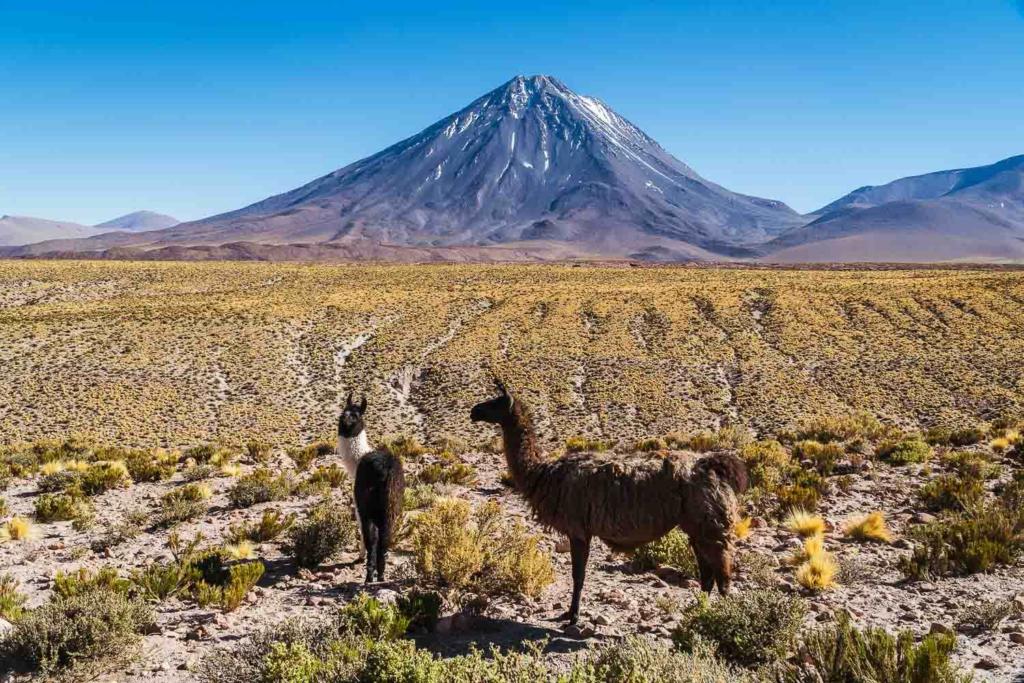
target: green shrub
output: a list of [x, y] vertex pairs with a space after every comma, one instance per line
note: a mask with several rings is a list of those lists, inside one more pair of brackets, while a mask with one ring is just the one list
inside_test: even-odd
[[477, 474], [474, 466], [461, 462], [454, 462], [450, 463], [433, 463], [422, 468], [416, 475], [416, 481], [423, 484], [435, 484], [439, 483], [468, 486], [473, 484], [477, 479]]
[[131, 478], [135, 482], [158, 482], [170, 478], [175, 472], [176, 468], [174, 463], [165, 459], [161, 459], [157, 454], [147, 451], [130, 451], [123, 460]]
[[796, 509], [811, 511], [815, 510], [827, 488], [827, 483], [817, 471], [793, 467], [787, 473], [790, 483], [777, 487], [776, 494], [779, 504], [780, 511], [784, 514]]
[[80, 476], [78, 483], [83, 493], [90, 496], [97, 495], [116, 488], [123, 488], [131, 485], [131, 479], [124, 463], [120, 461], [99, 461], [91, 464]]
[[918, 496], [926, 508], [934, 512], [948, 510], [965, 510], [975, 505], [981, 501], [985, 493], [982, 483], [976, 479], [949, 474], [936, 477], [922, 485], [918, 492]]
[[286, 450], [287, 455], [293, 462], [298, 470], [304, 472], [308, 470], [312, 464], [320, 454], [319, 448], [317, 444], [311, 444], [301, 448], [290, 448]]
[[455, 458], [464, 454], [471, 450], [469, 443], [462, 438], [448, 435], [440, 438], [436, 444], [436, 450], [442, 458]]
[[923, 436], [924, 441], [930, 445], [935, 446], [950, 446], [953, 433], [953, 430], [947, 427], [939, 426], [935, 426], [926, 430]]
[[98, 553], [135, 538], [142, 532], [143, 526], [148, 519], [148, 513], [141, 509], [128, 512], [121, 520], [107, 528], [101, 536], [92, 540], [90, 544], [91, 550]]
[[790, 463], [790, 455], [777, 440], [759, 440], [746, 445], [739, 453], [747, 468], [751, 486], [773, 491], [781, 481], [783, 472]]
[[178, 561], [153, 563], [141, 569], [136, 569], [130, 579], [143, 599], [159, 602], [169, 598], [187, 593], [200, 578], [200, 572], [189, 564], [182, 563]]
[[288, 530], [294, 525], [296, 518], [295, 513], [285, 515], [279, 510], [271, 509], [264, 511], [258, 521], [248, 524], [233, 524], [229, 526], [228, 540], [232, 543], [238, 543], [244, 540], [260, 543], [272, 541]]
[[365, 594], [358, 594], [354, 600], [343, 606], [335, 617], [343, 632], [376, 640], [393, 640], [404, 636], [410, 623], [410, 618], [404, 615], [397, 605], [386, 605]]
[[341, 467], [332, 463], [331, 465], [317, 468], [310, 476], [308, 480], [311, 484], [324, 484], [328, 487], [333, 489], [341, 487], [348, 479], [346, 471]]
[[947, 634], [929, 634], [916, 644], [913, 632], [905, 631], [894, 637], [881, 628], [871, 628], [861, 631], [852, 624], [848, 614], [841, 612], [834, 624], [813, 630], [803, 636], [798, 664], [787, 676], [787, 680], [796, 683], [807, 680], [803, 675], [812, 671], [819, 681], [874, 681], [890, 683], [965, 683], [972, 677], [958, 670], [949, 658], [955, 646], [955, 637]]
[[96, 590], [107, 590], [119, 592], [126, 592], [130, 586], [130, 582], [119, 577], [116, 568], [105, 566], [94, 572], [86, 568], [80, 568], [75, 571], [66, 573], [58, 571], [54, 579], [54, 593], [62, 597], [70, 597]]
[[666, 443], [662, 438], [656, 437], [648, 437], [638, 441], [634, 447], [636, 451], [645, 452], [653, 452], [667, 450], [668, 447]]
[[414, 459], [426, 453], [427, 449], [420, 444], [415, 438], [405, 435], [401, 435], [396, 437], [390, 437], [383, 440], [380, 447], [395, 456], [403, 460]]
[[0, 574], [0, 617], [9, 621], [15, 621], [23, 615], [24, 611], [24, 606], [28, 597], [18, 591], [19, 583], [15, 578], [7, 574]]
[[290, 496], [294, 488], [294, 482], [286, 472], [276, 476], [269, 469], [261, 468], [251, 473], [238, 478], [227, 493], [228, 499], [235, 508], [247, 507], [260, 503], [285, 499]]
[[62, 493], [45, 493], [36, 498], [34, 514], [37, 520], [44, 523], [75, 520], [81, 517], [89, 517], [91, 513], [91, 505], [85, 500], [79, 497]]
[[567, 679], [573, 683], [605, 683], [609, 682], [638, 683], [755, 683], [758, 679], [755, 675], [733, 667], [718, 659], [712, 648], [702, 642], [695, 643], [690, 652], [673, 651], [667, 644], [648, 638], [632, 635], [621, 641], [596, 650], [583, 660], [575, 665]]
[[997, 502], [960, 512], [911, 530], [910, 534], [917, 542], [911, 556], [900, 558], [899, 567], [908, 578], [919, 579], [933, 576], [970, 574], [988, 571], [997, 565], [1011, 565], [1024, 551], [1024, 512], [1020, 509], [1009, 509]]
[[419, 510], [430, 506], [438, 497], [438, 492], [434, 485], [426, 484], [415, 484], [405, 489], [403, 497], [403, 509], [407, 511], [414, 510]]
[[185, 468], [182, 472], [182, 479], [187, 482], [199, 482], [213, 477], [220, 473], [220, 468], [214, 465], [208, 464], [197, 464]]
[[810, 460], [820, 474], [827, 476], [834, 470], [836, 462], [844, 456], [845, 452], [839, 444], [831, 442], [825, 444], [812, 440], [804, 440], [796, 443], [792, 449], [793, 457], [803, 460]]
[[439, 593], [432, 591], [422, 591], [414, 588], [406, 594], [399, 596], [396, 601], [396, 605], [401, 614], [407, 619], [409, 629], [432, 631], [438, 620], [443, 606], [443, 598]]
[[257, 440], [253, 440], [246, 443], [244, 449], [247, 456], [251, 461], [257, 464], [264, 465], [269, 462], [272, 452], [272, 445], [266, 442]]
[[208, 509], [207, 499], [212, 495], [209, 486], [199, 483], [189, 483], [169, 491], [162, 496], [160, 508], [154, 520], [154, 526], [162, 528], [200, 517], [206, 513]]
[[598, 438], [591, 438], [587, 436], [571, 436], [565, 440], [565, 453], [600, 453], [609, 449], [611, 445], [608, 441]]
[[202, 464], [209, 463], [217, 459], [219, 450], [217, 446], [213, 444], [202, 444], [190, 448], [186, 450], [183, 456], [184, 460], [190, 460], [197, 464]]
[[233, 565], [227, 568], [225, 576], [214, 583], [209, 583], [203, 579], [196, 582], [194, 589], [197, 603], [201, 606], [216, 605], [220, 607], [226, 612], [232, 611], [240, 606], [248, 591], [257, 583], [264, 573], [265, 569], [263, 563], [257, 560]]
[[877, 452], [878, 456], [891, 465], [900, 466], [915, 463], [923, 463], [930, 458], [932, 450], [928, 443], [918, 438], [912, 438], [893, 442], [887, 442], [881, 445]]
[[981, 480], [986, 480], [998, 478], [1002, 469], [999, 464], [991, 461], [983, 453], [959, 451], [949, 453], [942, 457], [942, 463], [962, 476], [966, 478]]
[[840, 442], [860, 437], [872, 441], [892, 432], [892, 428], [886, 427], [874, 416], [866, 412], [859, 412], [851, 415], [841, 416], [823, 416], [812, 418], [797, 430], [794, 435], [794, 440], [813, 440], [822, 443]]
[[678, 529], [673, 529], [660, 539], [644, 545], [633, 551], [632, 564], [635, 570], [640, 571], [655, 569], [662, 566], [671, 566], [680, 571], [687, 576], [693, 578], [698, 576], [697, 561], [687, 535]]
[[355, 524], [348, 513], [348, 506], [326, 499], [314, 507], [303, 521], [290, 529], [287, 550], [293, 557], [298, 566], [312, 569], [351, 545], [356, 536]]
[[61, 675], [78, 678], [88, 678], [123, 667], [138, 651], [140, 636], [153, 622], [153, 614], [143, 602], [122, 591], [109, 590], [97, 587], [67, 596], [54, 593], [49, 602], [38, 608], [27, 612], [16, 622], [10, 635], [0, 643], [0, 650], [9, 666], [35, 673], [44, 678]]
[[81, 478], [81, 473], [73, 470], [63, 470], [43, 475], [37, 480], [36, 485], [38, 491], [42, 493], [48, 493], [61, 492], [78, 484]]
[[721, 656], [730, 661], [745, 666], [756, 666], [771, 663], [784, 656], [793, 644], [806, 610], [804, 603], [798, 598], [772, 590], [755, 589], [733, 594], [710, 601], [705, 594], [700, 594], [696, 603], [685, 610], [672, 638], [683, 651], [693, 651], [700, 640], [709, 641]]
[[961, 447], [973, 445], [979, 443], [985, 439], [985, 431], [978, 427], [973, 427], [951, 431], [949, 441], [950, 445]]

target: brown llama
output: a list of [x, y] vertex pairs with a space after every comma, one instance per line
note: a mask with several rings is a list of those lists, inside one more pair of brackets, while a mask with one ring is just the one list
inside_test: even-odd
[[573, 592], [571, 606], [561, 618], [576, 624], [592, 537], [601, 538], [613, 551], [626, 552], [658, 539], [677, 527], [687, 534], [696, 556], [702, 589], [709, 594], [715, 585], [723, 595], [730, 588], [734, 536], [732, 530], [738, 515], [737, 494], [747, 489], [746, 467], [737, 456], [723, 452], [700, 457], [695, 454], [673, 452], [664, 457], [648, 454], [616, 455], [577, 452], [553, 460], [546, 457], [539, 448], [528, 410], [499, 383], [500, 396], [473, 406], [470, 420], [500, 425], [506, 457], [514, 488], [525, 498], [539, 522], [569, 537], [572, 563]]

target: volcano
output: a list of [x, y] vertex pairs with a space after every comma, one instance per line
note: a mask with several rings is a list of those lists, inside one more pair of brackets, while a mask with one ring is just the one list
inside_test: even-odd
[[551, 76], [518, 76], [421, 132], [382, 151], [294, 189], [231, 212], [143, 234], [110, 234], [86, 239], [51, 241], [24, 248], [24, 253], [77, 252], [127, 248], [131, 252], [164, 248], [181, 255], [181, 247], [237, 245], [280, 245], [316, 245], [333, 247], [341, 254], [377, 253], [392, 246], [414, 248], [418, 256], [440, 248], [448, 253], [498, 246], [539, 254], [606, 256], [667, 260], [744, 256], [750, 244], [765, 242], [804, 221], [783, 202], [737, 194], [707, 180], [668, 153], [649, 136], [598, 99], [577, 94]]

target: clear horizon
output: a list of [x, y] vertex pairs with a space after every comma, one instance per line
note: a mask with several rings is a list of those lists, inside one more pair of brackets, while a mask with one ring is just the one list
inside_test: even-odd
[[862, 185], [876, 185], [909, 175], [987, 164], [1024, 152], [1024, 88], [1019, 87], [1024, 58], [1024, 0], [988, 0], [972, 4], [947, 2], [849, 3], [663, 3], [559, 2], [498, 8], [458, 2], [430, 8], [407, 2], [369, 8], [353, 3], [313, 3], [297, 8], [257, 0], [238, 10], [185, 0], [168, 9], [123, 2], [43, 2], [27, 7], [0, 7], [5, 39], [0, 46], [0, 83], [6, 96], [0, 119], [0, 213], [95, 224], [135, 210], [151, 210], [191, 220], [237, 208], [290, 189], [368, 156], [427, 127], [517, 74], [550, 74], [581, 94], [597, 96], [706, 178], [737, 192], [782, 200], [800, 212], [809, 212]]

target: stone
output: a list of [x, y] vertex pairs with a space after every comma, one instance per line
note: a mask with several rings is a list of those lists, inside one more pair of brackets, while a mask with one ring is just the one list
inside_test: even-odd
[[954, 635], [955, 633], [954, 629], [949, 626], [939, 622], [933, 622], [930, 626], [929, 633], [936, 634]]
[[14, 627], [12, 623], [6, 619], [0, 618], [0, 641], [9, 633], [13, 631]]
[[556, 542], [553, 550], [557, 553], [566, 553], [570, 552], [570, 545], [568, 537], [564, 536], [560, 536]]
[[986, 670], [993, 670], [999, 668], [999, 663], [995, 661], [991, 657], [984, 656], [974, 663], [974, 667], [979, 669]]
[[1010, 641], [1016, 644], [1020, 645], [1024, 645], [1024, 633], [1020, 632], [1011, 632], [1008, 637]]
[[926, 512], [917, 512], [911, 517], [911, 521], [918, 524], [925, 524], [930, 523], [936, 521], [936, 516]]
[[595, 625], [602, 626], [607, 626], [611, 625], [611, 621], [608, 617], [603, 614], [599, 614], [593, 619]]

